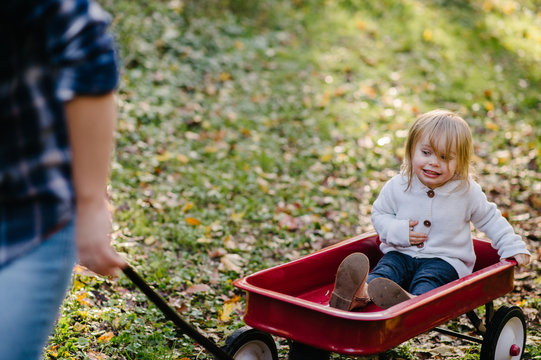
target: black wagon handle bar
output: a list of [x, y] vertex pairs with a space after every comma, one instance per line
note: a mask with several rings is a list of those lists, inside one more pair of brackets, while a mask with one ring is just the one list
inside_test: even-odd
[[211, 340], [203, 335], [194, 327], [181, 318], [177, 312], [171, 308], [163, 298], [151, 288], [145, 280], [129, 265], [128, 265], [122, 269], [123, 273], [130, 279], [163, 314], [165, 318], [173, 322], [179, 330], [180, 330], [206, 349], [219, 360], [234, 360], [234, 358], [228, 354]]

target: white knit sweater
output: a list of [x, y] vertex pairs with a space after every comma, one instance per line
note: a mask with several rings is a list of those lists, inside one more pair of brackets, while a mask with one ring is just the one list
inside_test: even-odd
[[[460, 180], [451, 181], [433, 190], [434, 196], [429, 198], [428, 194], [429, 189], [414, 175], [411, 186], [406, 192], [407, 178], [398, 174], [385, 184], [372, 208], [372, 222], [382, 242], [380, 246], [381, 252], [397, 251], [418, 258], [441, 258], [453, 266], [460, 277], [471, 274], [476, 259], [471, 234], [470, 222], [492, 240], [492, 244], [501, 258], [508, 258], [521, 253], [529, 254], [525, 244], [519, 235], [515, 234], [513, 229], [494, 204], [488, 201], [480, 186], [473, 180], [469, 180], [469, 187], [460, 185]], [[420, 222], [415, 226], [414, 231], [428, 233], [428, 239], [422, 248], [409, 245], [409, 220], [416, 220]]]

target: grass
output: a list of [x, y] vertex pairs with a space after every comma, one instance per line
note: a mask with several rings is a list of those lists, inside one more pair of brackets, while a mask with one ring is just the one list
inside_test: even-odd
[[[441, 1], [387, 0], [378, 2], [313, 0], [244, 2], [219, 0], [191, 1], [102, 1], [103, 5], [114, 15], [114, 31], [123, 65], [122, 82], [118, 93], [119, 119], [109, 192], [115, 209], [114, 244], [149, 282], [189, 321], [218, 343], [242, 325], [245, 296], [231, 285], [233, 280], [258, 270], [282, 263], [370, 229], [370, 207], [383, 183], [398, 170], [408, 124], [421, 113], [441, 106], [461, 113], [472, 127], [476, 144], [476, 170], [489, 198], [497, 203], [533, 250], [539, 243], [540, 192], [539, 179], [541, 125], [538, 114], [541, 107], [540, 86], [541, 22], [539, 1]], [[78, 269], [47, 352], [47, 359], [207, 359], [211, 357], [186, 337], [177, 335], [174, 328], [123, 276], [114, 281], [97, 277]], [[530, 319], [527, 359], [539, 358], [539, 300], [539, 261], [534, 261], [525, 277], [517, 281], [518, 290], [500, 300], [504, 303], [521, 302]], [[417, 353], [433, 349], [411, 341], [385, 354], [381, 358], [416, 358]], [[477, 358], [477, 346], [446, 358]], [[288, 343], [280, 341], [280, 353], [285, 357]]]

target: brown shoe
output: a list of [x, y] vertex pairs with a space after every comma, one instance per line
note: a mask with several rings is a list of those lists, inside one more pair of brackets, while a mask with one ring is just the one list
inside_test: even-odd
[[362, 253], [352, 253], [343, 260], [338, 268], [333, 292], [330, 299], [329, 306], [343, 310], [352, 310], [355, 308], [364, 306], [369, 302], [369, 298], [365, 295], [363, 298], [362, 294], [366, 294], [365, 284], [369, 269], [369, 259]]
[[389, 279], [385, 278], [374, 278], [368, 285], [368, 293], [371, 300], [378, 306], [383, 309], [387, 309], [397, 304], [415, 297], [402, 288], [396, 283]]

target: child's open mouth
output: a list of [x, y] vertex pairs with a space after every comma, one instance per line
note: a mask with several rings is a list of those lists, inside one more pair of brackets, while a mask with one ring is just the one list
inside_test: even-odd
[[428, 177], [436, 177], [440, 175], [440, 173], [436, 172], [431, 170], [423, 169], [423, 173]]

